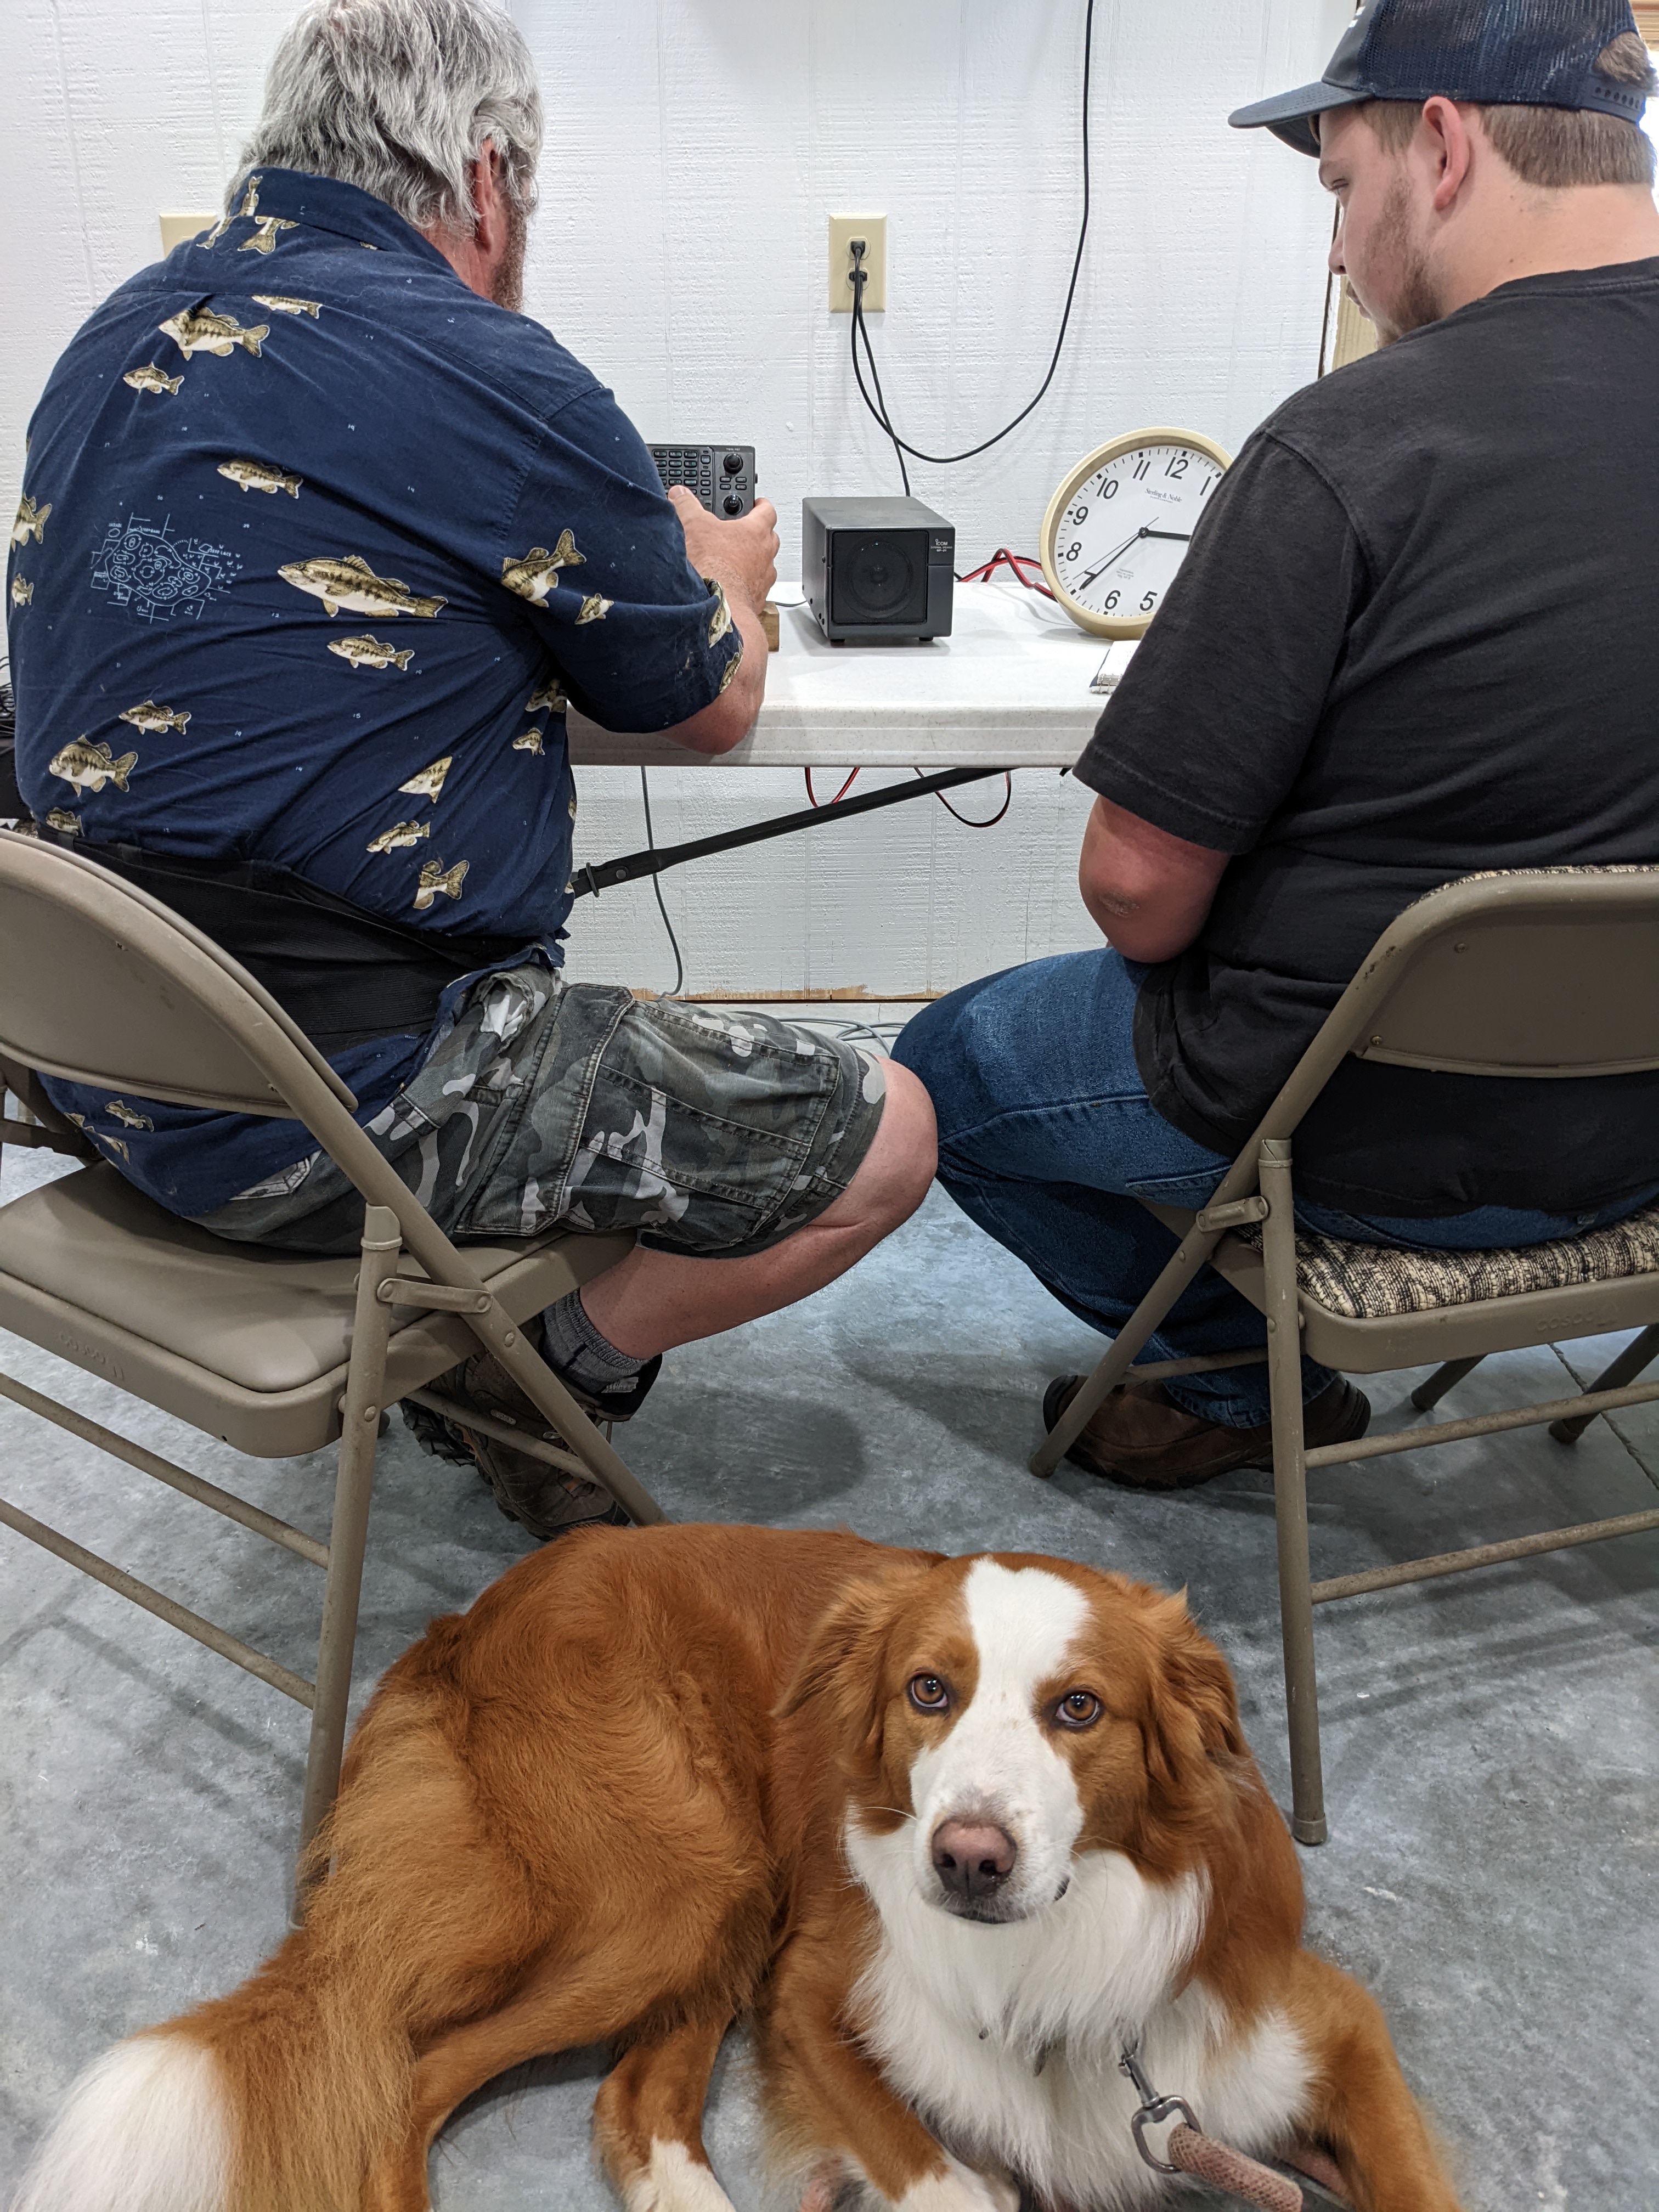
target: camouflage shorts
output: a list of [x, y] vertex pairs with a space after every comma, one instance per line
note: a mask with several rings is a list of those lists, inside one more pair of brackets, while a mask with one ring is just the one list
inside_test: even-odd
[[[882, 1111], [885, 1080], [879, 1057], [764, 1015], [730, 1015], [672, 1001], [638, 1002], [622, 987], [567, 983], [545, 968], [526, 966], [484, 977], [465, 996], [421, 1071], [365, 1128], [440, 1225], [459, 1240], [532, 1235], [558, 1226], [591, 1233], [634, 1230], [647, 1246], [707, 1256], [738, 1256], [766, 1249], [810, 1222], [845, 1190], [872, 1140]], [[331, 1161], [316, 1152], [199, 1219], [223, 1237], [323, 1254], [352, 1251], [361, 1237], [362, 1201]]]

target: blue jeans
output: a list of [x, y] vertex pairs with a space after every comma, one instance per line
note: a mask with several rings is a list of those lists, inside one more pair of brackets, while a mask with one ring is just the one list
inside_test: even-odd
[[[939, 1127], [939, 1181], [969, 1217], [1024, 1262], [1073, 1314], [1109, 1336], [1128, 1318], [1175, 1249], [1177, 1242], [1137, 1200], [1200, 1208], [1231, 1162], [1178, 1131], [1152, 1107], [1137, 1067], [1131, 1041], [1133, 1006], [1143, 969], [1108, 948], [1035, 962], [976, 981], [934, 1003], [906, 1026], [893, 1056], [919, 1076], [933, 1097]], [[1488, 1206], [1437, 1219], [1371, 1218], [1298, 1201], [1297, 1223], [1312, 1231], [1348, 1239], [1420, 1249], [1492, 1249], [1579, 1233], [1650, 1203], [1655, 1189], [1582, 1217]], [[1166, 1360], [1265, 1346], [1262, 1316], [1207, 1267], [1180, 1298], [1140, 1357]], [[1170, 1396], [1199, 1417], [1230, 1426], [1255, 1427], [1269, 1419], [1267, 1369], [1254, 1366], [1180, 1378], [1165, 1385]], [[1316, 1396], [1334, 1378], [1330, 1370], [1304, 1358], [1304, 1397]]]

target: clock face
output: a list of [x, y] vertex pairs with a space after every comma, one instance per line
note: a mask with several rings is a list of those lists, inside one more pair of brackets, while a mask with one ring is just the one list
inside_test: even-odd
[[1056, 493], [1045, 520], [1042, 551], [1048, 581], [1075, 621], [1097, 634], [1131, 637], [1145, 631], [1173, 580], [1199, 519], [1228, 461], [1221, 449], [1188, 433], [1148, 431], [1102, 447], [1073, 471]]

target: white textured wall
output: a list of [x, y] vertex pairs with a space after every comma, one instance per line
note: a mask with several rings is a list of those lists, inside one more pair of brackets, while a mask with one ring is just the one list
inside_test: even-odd
[[[526, 305], [611, 383], [647, 436], [740, 438], [757, 445], [763, 488], [781, 509], [786, 572], [794, 568], [802, 493], [899, 489], [890, 449], [850, 396], [847, 321], [824, 307], [827, 214], [885, 210], [890, 219], [890, 311], [872, 319], [890, 406], [915, 443], [953, 451], [1000, 425], [1036, 388], [1051, 347], [1076, 230], [1082, 0], [513, 0], [541, 70], [550, 123]], [[1315, 363], [1328, 213], [1309, 161], [1224, 119], [1241, 101], [1316, 76], [1350, 12], [1346, 0], [1097, 0], [1094, 218], [1066, 356], [1044, 406], [1000, 447], [957, 470], [915, 469], [914, 489], [956, 520], [964, 563], [1006, 542], [1030, 550], [1053, 483], [1091, 445], [1143, 422], [1186, 424], [1237, 445]], [[0, 503], [13, 511], [27, 415], [55, 354], [97, 299], [156, 252], [156, 210], [215, 206], [257, 103], [264, 63], [290, 6], [277, 0], [0, 0]], [[1002, 826], [975, 838], [930, 802], [664, 879], [696, 989], [938, 989], [1018, 959], [1090, 941], [1072, 882], [1084, 794], [1051, 774], [1026, 773]], [[665, 842], [801, 802], [792, 771], [653, 770], [658, 836]], [[648, 887], [635, 886], [580, 909], [571, 960], [578, 972], [662, 986], [672, 978]], [[586, 771], [580, 858], [643, 842], [636, 774]]]

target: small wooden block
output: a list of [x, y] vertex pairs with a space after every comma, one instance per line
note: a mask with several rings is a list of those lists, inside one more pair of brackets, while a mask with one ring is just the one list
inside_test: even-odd
[[780, 648], [780, 612], [778, 607], [769, 600], [765, 602], [761, 611], [762, 624], [767, 640], [769, 651], [776, 653]]

